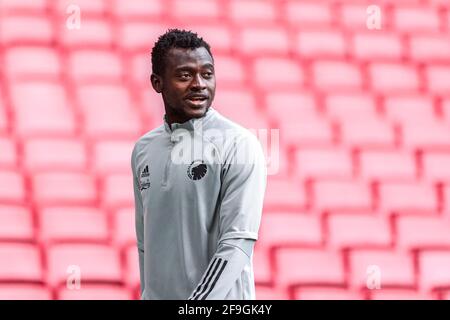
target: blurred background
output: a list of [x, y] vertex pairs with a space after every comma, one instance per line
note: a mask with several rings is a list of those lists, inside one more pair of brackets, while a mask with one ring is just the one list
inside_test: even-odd
[[215, 109], [250, 129], [279, 129], [279, 169], [269, 176], [261, 228], [253, 259], [258, 299], [450, 299], [450, 4], [448, 0], [315, 0], [0, 0], [0, 299], [138, 299], [139, 285], [130, 158], [133, 143], [143, 134], [161, 124], [164, 111], [161, 98], [150, 89], [150, 51], [158, 36], [171, 27], [192, 29], [212, 45], [218, 81]]

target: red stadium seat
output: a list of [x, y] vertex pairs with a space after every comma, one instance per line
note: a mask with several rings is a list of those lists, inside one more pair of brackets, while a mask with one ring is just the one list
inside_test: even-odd
[[242, 85], [247, 77], [245, 68], [243, 64], [240, 59], [233, 58], [225, 55], [214, 55], [214, 70], [217, 83], [220, 86], [225, 85]]
[[0, 241], [33, 241], [35, 234], [32, 217], [31, 211], [28, 207], [16, 206], [0, 205]]
[[[278, 91], [274, 91], [268, 92], [265, 98], [266, 108], [268, 114], [270, 118], [277, 120], [279, 124], [299, 124], [299, 119], [307, 119], [319, 116], [315, 99], [311, 93], [305, 92], [300, 92], [297, 90], [288, 91], [282, 90]], [[297, 117], [292, 117], [293, 113], [299, 116]]]
[[447, 94], [450, 89], [450, 66], [443, 64], [445, 65], [431, 65], [426, 67], [426, 74], [425, 72], [426, 77], [427, 85], [428, 90], [434, 94]]
[[17, 203], [21, 204], [25, 200], [26, 194], [24, 180], [21, 174], [15, 171], [10, 171], [0, 170], [0, 181], [2, 182], [0, 185], [0, 201], [3, 203]]
[[34, 47], [30, 46], [23, 47], [19, 46], [20, 47], [13, 47], [6, 51], [5, 58], [6, 74], [11, 80], [30, 77], [43, 77], [48, 76], [59, 77], [61, 70], [61, 65], [59, 56], [57, 51], [53, 49], [38, 46]]
[[370, 210], [373, 206], [371, 190], [367, 184], [358, 181], [342, 180], [334, 180], [328, 179], [326, 180], [318, 180], [313, 185], [312, 191], [313, 207], [319, 210]]
[[62, 284], [77, 285], [77, 277], [80, 276], [81, 284], [82, 289], [85, 282], [111, 282], [118, 283], [122, 281], [122, 271], [118, 252], [109, 246], [97, 244], [58, 244], [47, 247], [48, 284], [54, 287]]
[[110, 9], [108, 5], [108, 1], [102, 0], [77, 0], [75, 4], [72, 0], [60, 0], [53, 3], [55, 7], [55, 11], [61, 15], [67, 15], [66, 11], [70, 5], [75, 5], [79, 6], [79, 7], [82, 12], [83, 17], [88, 16], [100, 16], [107, 13]]
[[30, 172], [36, 172], [42, 170], [82, 170], [86, 169], [88, 156], [86, 148], [82, 141], [74, 139], [48, 139], [42, 138], [34, 139], [27, 139], [24, 145], [24, 164], [26, 169]]
[[45, 173], [38, 173], [33, 176], [33, 193], [34, 201], [39, 205], [80, 204], [90, 205], [94, 204], [97, 198], [97, 191], [94, 179], [93, 177], [86, 174], [80, 173], [54, 172], [49, 172]]
[[96, 172], [103, 175], [113, 172], [123, 172], [131, 174], [131, 155], [135, 142], [134, 140], [103, 140], [96, 143], [93, 148], [93, 167]]
[[394, 182], [390, 183], [382, 183], [379, 187], [379, 199], [380, 203], [378, 204], [381, 209], [385, 211], [402, 212], [432, 212], [437, 210], [437, 193], [434, 187], [430, 185], [417, 183], [399, 183]]
[[253, 264], [255, 283], [259, 285], [260, 284], [268, 284], [272, 283], [273, 279], [271, 258], [270, 258], [268, 250], [260, 245], [259, 241], [255, 244], [253, 258]]
[[32, 244], [14, 243], [0, 243], [0, 259], [2, 262], [0, 265], [0, 280], [9, 282], [14, 281], [23, 282], [27, 281], [34, 282], [43, 282], [43, 273], [41, 257], [38, 247]]
[[276, 9], [274, 4], [269, 1], [265, 2], [254, 0], [233, 0], [229, 2], [229, 17], [232, 22], [247, 24], [251, 23], [260, 22], [273, 22], [276, 18]]
[[423, 176], [428, 180], [434, 182], [444, 181], [445, 182], [450, 182], [450, 152], [435, 152], [429, 151], [431, 152], [425, 152], [423, 156]]
[[402, 124], [409, 124], [414, 125], [417, 123], [421, 123], [436, 120], [434, 109], [433, 100], [429, 97], [421, 95], [409, 95], [407, 96], [392, 96], [387, 98], [384, 103], [385, 115], [391, 120], [396, 121]]
[[122, 208], [115, 211], [114, 216], [113, 241], [118, 247], [122, 247], [129, 244], [136, 244], [135, 217], [135, 210], [133, 206], [128, 208]]
[[[368, 16], [367, 12], [368, 4], [360, 4], [356, 2], [343, 2], [340, 9], [337, 13], [339, 27], [350, 30], [356, 30], [367, 31], [367, 20]], [[379, 3], [376, 4], [379, 6], [381, 12], [385, 12], [384, 6]], [[386, 26], [388, 21], [382, 18], [381, 20], [382, 26]], [[378, 32], [381, 30], [377, 30], [377, 34]], [[373, 49], [376, 51], [376, 48]]]
[[379, 249], [359, 249], [357, 250], [351, 250], [349, 256], [349, 262], [351, 271], [350, 284], [353, 289], [365, 288], [372, 292], [379, 291], [378, 287], [381, 289], [393, 287], [413, 287], [415, 284], [415, 272], [413, 256], [405, 252]]
[[392, 63], [385, 63], [378, 62], [372, 64], [368, 67], [371, 85], [374, 91], [378, 93], [387, 94], [407, 92], [408, 93], [417, 91], [420, 85], [418, 71], [411, 65]]
[[399, 248], [413, 249], [416, 248], [426, 247], [450, 246], [450, 222], [448, 219], [437, 216], [400, 216], [396, 221], [397, 239], [396, 243]]
[[164, 9], [163, 1], [159, 0], [150, 1], [144, 0], [135, 0], [130, 2], [126, 1], [122, 1], [114, 1], [112, 13], [120, 19], [131, 19], [140, 18], [159, 17], [163, 13]]
[[281, 248], [276, 251], [276, 260], [277, 272], [275, 276], [278, 284], [283, 287], [297, 285], [316, 285], [320, 284], [327, 285], [343, 285], [345, 280], [345, 274], [342, 257], [339, 253], [332, 251], [326, 251], [322, 249], [309, 249], [287, 248]]
[[366, 61], [383, 60], [398, 60], [402, 58], [404, 54], [404, 46], [401, 39], [398, 35], [391, 33], [382, 33], [369, 31], [367, 32], [361, 32], [354, 35], [352, 39], [353, 50], [351, 54], [357, 59]]
[[307, 58], [311, 59], [324, 58], [340, 58], [345, 56], [347, 49], [345, 39], [342, 33], [334, 31], [320, 31], [300, 30], [296, 38], [296, 52], [301, 59]]
[[326, 96], [325, 101], [325, 107], [327, 115], [331, 118], [339, 120], [341, 122], [352, 122], [356, 120], [362, 120], [367, 121], [377, 117], [377, 109], [375, 97], [366, 93], [359, 92], [350, 94], [340, 93], [331, 93]]
[[11, 13], [21, 11], [35, 12], [36, 13], [41, 12], [47, 9], [48, 5], [46, 0], [38, 0], [31, 2], [24, 0], [3, 0], [0, 4], [0, 10], [6, 13], [6, 12]]
[[448, 61], [448, 57], [450, 56], [450, 44], [448, 41], [448, 37], [440, 34], [436, 34], [434, 35], [422, 35], [412, 36], [410, 40], [410, 49], [411, 47], [410, 55], [413, 60], [419, 62], [423, 62], [432, 61], [434, 62], [439, 61], [444, 62]]
[[69, 289], [64, 287], [59, 289], [57, 293], [57, 299], [60, 300], [132, 300], [132, 292], [121, 286], [113, 285], [92, 284], [84, 285], [82, 283], [80, 289]]
[[228, 53], [231, 51], [233, 44], [233, 36], [232, 32], [228, 26], [223, 24], [203, 24], [198, 22], [198, 20], [194, 20], [196, 22], [186, 23], [182, 26], [188, 30], [194, 30], [204, 39], [210, 44], [213, 54], [219, 52]]
[[436, 121], [435, 122], [427, 121], [419, 123], [408, 123], [402, 126], [402, 137], [403, 143], [407, 148], [414, 149], [437, 148], [446, 148], [450, 147], [450, 123], [444, 123]]
[[404, 289], [383, 289], [379, 290], [370, 290], [369, 295], [371, 300], [431, 300], [432, 296], [412, 290]]
[[450, 252], [447, 250], [427, 250], [420, 253], [419, 264], [420, 276], [420, 280], [419, 287], [423, 290], [429, 290], [434, 288], [443, 287], [449, 287], [450, 283], [450, 276], [447, 270], [449, 270], [450, 266]]
[[51, 291], [46, 287], [42, 285], [30, 284], [19, 283], [15, 284], [0, 284], [0, 300], [51, 300], [53, 296]]
[[356, 65], [348, 62], [328, 60], [323, 60], [321, 61], [314, 61], [312, 68], [312, 76], [314, 81], [314, 85], [320, 90], [326, 91], [343, 90], [352, 90], [361, 88], [362, 84], [362, 77], [360, 71]]
[[160, 24], [147, 22], [138, 20], [133, 20], [128, 22], [124, 21], [119, 26], [119, 31], [117, 35], [117, 41], [119, 46], [123, 49], [129, 51], [135, 51], [139, 50], [146, 51], [151, 47], [153, 43], [157, 41], [158, 37], [162, 34], [166, 32], [168, 26]]
[[379, 151], [368, 151], [361, 151], [359, 162], [360, 160], [360, 174], [362, 178], [373, 181], [374, 180], [378, 181], [401, 180], [413, 181], [417, 176], [416, 162], [413, 154], [408, 152], [403, 152], [399, 150]]
[[274, 177], [275, 178], [268, 178], [267, 183], [264, 201], [264, 210], [296, 209], [297, 210], [303, 208], [307, 205], [307, 199], [306, 192], [304, 186], [301, 181], [294, 181], [290, 179], [286, 179]]
[[103, 178], [103, 185], [102, 192], [101, 196], [102, 202], [107, 208], [113, 208], [134, 206], [133, 182], [131, 174], [109, 174]]
[[327, 286], [320, 287], [316, 287], [300, 287], [295, 289], [294, 296], [294, 300], [361, 300], [363, 297], [361, 293], [350, 291], [342, 288], [336, 287], [325, 287]]
[[73, 51], [69, 59], [69, 73], [74, 80], [78, 82], [89, 81], [101, 81], [116, 80], [120, 81], [123, 74], [123, 69], [122, 62], [119, 56], [109, 51], [99, 50], [80, 50], [76, 51]]
[[7, 136], [0, 136], [0, 150], [3, 150], [0, 154], [0, 167], [5, 168], [13, 168], [16, 166], [18, 158], [17, 153], [17, 149], [15, 141], [11, 138]]
[[75, 241], [106, 242], [108, 238], [109, 234], [106, 214], [98, 209], [87, 207], [49, 207], [41, 209], [39, 214], [40, 232], [40, 239], [47, 243], [52, 242]]
[[[359, 121], [351, 118], [340, 124], [340, 128], [341, 140], [344, 145], [352, 147], [352, 146], [361, 147], [394, 147], [396, 140], [395, 130], [391, 124], [376, 118], [370, 119], [366, 119], [365, 121]], [[362, 120], [362, 118], [358, 119]]]
[[362, 214], [358, 213], [354, 214], [338, 213], [328, 215], [328, 225], [327, 244], [332, 248], [365, 247], [389, 247], [392, 241], [390, 223], [384, 216], [377, 216], [371, 213], [367, 214]]
[[112, 46], [114, 37], [113, 36], [113, 29], [109, 22], [105, 20], [94, 18], [83, 18], [79, 29], [59, 28], [58, 40], [66, 47], [72, 48], [77, 47], [85, 47], [108, 48]]
[[439, 14], [437, 10], [427, 7], [423, 6], [412, 6], [410, 7], [399, 7], [394, 10], [393, 15], [393, 19], [395, 28], [399, 31], [411, 32], [426, 31], [438, 31], [440, 26]]
[[[51, 25], [51, 21], [43, 15], [42, 16], [30, 15], [4, 15], [0, 21], [0, 43], [8, 45], [24, 44], [31, 45], [49, 45], [54, 39], [54, 32]], [[30, 32], [29, 26], [33, 26], [33, 32]]]
[[289, 295], [287, 291], [273, 288], [269, 286], [256, 285], [256, 300], [289, 300]]
[[293, 147], [329, 146], [335, 139], [333, 127], [326, 119], [317, 116], [311, 116], [307, 118], [304, 118], [302, 122], [298, 123], [280, 123], [280, 140], [283, 145]]
[[260, 232], [263, 235], [259, 241], [259, 245], [269, 248], [276, 246], [291, 245], [320, 246], [322, 243], [322, 230], [320, 217], [311, 214], [297, 213], [271, 212], [265, 212], [262, 217]]
[[[173, 8], [170, 13], [173, 18], [184, 21], [191, 18], [194, 22], [198, 19], [204, 21], [207, 19], [211, 19], [211, 20], [219, 18], [223, 13], [219, 1], [203, 0], [195, 0], [188, 2], [181, 0], [175, 0], [173, 3]], [[199, 7], [202, 10], [198, 10]]]
[[[255, 82], [257, 86], [268, 89], [284, 88], [289, 88], [298, 89], [302, 84], [304, 80], [303, 72], [298, 63], [294, 60], [274, 58], [260, 58], [255, 60], [254, 69]], [[284, 76], [282, 77], [268, 77], [267, 75], [274, 70], [275, 70]]]
[[330, 148], [311, 148], [299, 150], [296, 154], [296, 161], [297, 175], [303, 179], [330, 178], [344, 178], [351, 177], [353, 169], [351, 155], [347, 150]]
[[[289, 38], [286, 30], [280, 27], [245, 27], [240, 33], [240, 38], [239, 45], [236, 49], [242, 54], [255, 56], [264, 54], [271, 55], [287, 55], [290, 49]], [[265, 78], [269, 80], [269, 77]]]
[[284, 8], [283, 15], [288, 23], [294, 26], [302, 27], [305, 26], [314, 26], [329, 25], [333, 20], [333, 15], [332, 11], [330, 7], [324, 3], [319, 3], [311, 1], [305, 2], [300, 2], [291, 0], [286, 3]]

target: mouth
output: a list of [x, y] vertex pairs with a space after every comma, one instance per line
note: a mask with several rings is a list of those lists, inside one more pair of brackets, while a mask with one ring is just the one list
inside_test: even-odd
[[207, 102], [208, 101], [208, 97], [207, 96], [199, 95], [194, 95], [186, 98], [186, 102], [187, 100], [189, 104], [195, 106], [201, 106]]

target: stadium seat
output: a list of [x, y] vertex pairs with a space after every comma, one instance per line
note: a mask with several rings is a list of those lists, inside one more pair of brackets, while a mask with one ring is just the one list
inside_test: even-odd
[[377, 32], [375, 33], [369, 30], [368, 32], [357, 32], [352, 38], [352, 46], [353, 50], [351, 53], [355, 58], [363, 61], [386, 60], [400, 60], [404, 55], [404, 45], [399, 35], [392, 33], [383, 33]]
[[345, 146], [363, 148], [375, 148], [394, 147], [397, 139], [394, 127], [390, 124], [377, 118], [370, 119], [370, 118], [363, 121], [357, 121], [361, 119], [351, 119], [345, 120], [340, 124], [339, 128], [341, 136], [340, 137], [341, 141]]
[[297, 176], [303, 179], [334, 178], [347, 178], [352, 176], [353, 170], [351, 154], [347, 151], [343, 149], [331, 148], [306, 148], [296, 152], [296, 160]]
[[[209, 20], [213, 21], [222, 17], [223, 13], [221, 9], [220, 2], [216, 0], [211, 1], [209, 0], [194, 0], [188, 3], [188, 2], [181, 0], [175, 0], [173, 3], [173, 7], [170, 13], [173, 18], [184, 22], [187, 20], [192, 19], [193, 21], [202, 20], [202, 22]], [[198, 10], [199, 7], [202, 10]]]
[[45, 77], [52, 76], [55, 78], [59, 77], [62, 68], [61, 67], [60, 59], [57, 50], [39, 46], [20, 46], [16, 47], [13, 47], [5, 52], [5, 72], [10, 80], [26, 79], [28, 77]]
[[432, 122], [425, 122], [427, 121], [419, 123], [408, 123], [404, 125], [401, 129], [402, 135], [402, 142], [406, 148], [418, 150], [422, 150], [428, 148], [446, 148], [450, 147], [450, 124], [439, 122], [438, 121]]
[[256, 300], [289, 300], [289, 295], [287, 291], [279, 289], [274, 288], [269, 286], [257, 285], [256, 288]]
[[44, 173], [38, 173], [33, 176], [32, 184], [34, 201], [39, 205], [57, 205], [61, 204], [68, 205], [73, 205], [77, 204], [82, 205], [91, 205], [95, 203], [97, 199], [97, 190], [93, 177], [87, 174], [81, 173], [55, 172], [48, 172]]
[[414, 290], [402, 289], [383, 289], [379, 290], [371, 290], [369, 293], [370, 300], [430, 300], [433, 298], [432, 295], [423, 294]]
[[370, 210], [373, 206], [372, 192], [368, 184], [362, 182], [347, 180], [320, 179], [313, 183], [311, 196], [314, 208], [320, 211], [337, 210]]
[[353, 90], [360, 89], [363, 81], [359, 68], [355, 65], [347, 62], [330, 60], [320, 60], [314, 62], [312, 68], [312, 75], [315, 86], [320, 90], [328, 92], [340, 90]]
[[321, 218], [315, 215], [296, 212], [292, 213], [280, 212], [264, 212], [261, 223], [260, 232], [263, 235], [259, 241], [259, 245], [269, 249], [275, 246], [280, 247], [285, 245], [306, 246], [321, 246], [323, 241], [322, 236]]
[[385, 217], [368, 213], [369, 214], [357, 213], [349, 214], [343, 213], [332, 213], [327, 218], [327, 245], [333, 248], [341, 249], [344, 248], [367, 247], [389, 247], [392, 241], [391, 230], [389, 221]]
[[406, 93], [414, 92], [419, 89], [420, 83], [418, 72], [413, 65], [409, 65], [397, 63], [390, 63], [374, 62], [368, 67], [371, 86], [374, 91], [381, 94]]
[[420, 281], [419, 285], [421, 290], [426, 290], [428, 291], [435, 288], [444, 287], [449, 287], [450, 283], [450, 277], [447, 271], [450, 266], [450, 254], [448, 250], [426, 250], [419, 253], [420, 260], [419, 258]]
[[93, 169], [100, 175], [104, 175], [113, 172], [115, 173], [122, 172], [131, 174], [131, 154], [136, 141], [133, 140], [102, 140], [95, 143], [93, 147]]
[[397, 150], [374, 151], [361, 151], [359, 158], [360, 166], [360, 176], [364, 179], [371, 181], [396, 181], [400, 180], [413, 181], [417, 177], [416, 160], [413, 153]]
[[110, 174], [105, 176], [102, 180], [101, 197], [101, 201], [104, 206], [111, 209], [121, 207], [134, 206], [133, 182], [131, 174]]
[[30, 172], [34, 173], [44, 170], [77, 170], [81, 171], [87, 168], [88, 157], [86, 148], [83, 142], [77, 139], [39, 138], [35, 139], [31, 138], [26, 140], [24, 147], [23, 160], [25, 168]]
[[224, 55], [214, 55], [214, 71], [218, 87], [219, 86], [231, 86], [242, 85], [248, 76], [245, 67], [240, 59], [234, 58]]
[[0, 181], [2, 182], [0, 185], [0, 200], [3, 203], [11, 203], [22, 204], [26, 198], [26, 192], [25, 187], [24, 180], [22, 176], [19, 172], [15, 171], [10, 171], [0, 170]]
[[397, 251], [386, 249], [377, 249], [362, 248], [350, 250], [349, 255], [350, 277], [349, 281], [352, 288], [359, 289], [365, 288], [372, 292], [377, 292], [386, 288], [395, 288], [414, 287], [416, 283], [416, 271], [414, 265], [414, 260], [412, 255], [403, 251]]
[[322, 249], [314, 249], [283, 248], [276, 250], [276, 275], [275, 273], [276, 282], [282, 287], [298, 285], [316, 285], [320, 284], [327, 285], [343, 285], [345, 280], [345, 272], [341, 255], [337, 252], [333, 251], [326, 251]]
[[430, 96], [418, 95], [409, 95], [405, 96], [390, 96], [385, 99], [384, 104], [385, 115], [392, 121], [395, 121], [402, 125], [414, 125], [418, 123], [428, 122], [437, 120], [434, 110], [434, 106], [432, 98]]
[[[401, 216], [396, 219], [396, 225], [397, 237], [396, 244], [399, 248], [410, 249], [424, 248], [444, 246], [450, 246], [450, 219], [437, 216]], [[416, 231], [420, 229], [420, 233]]]
[[[20, 44], [35, 45], [49, 45], [54, 39], [54, 31], [52, 28], [50, 19], [43, 15], [39, 16], [35, 15], [3, 15], [0, 21], [0, 43], [7, 45], [16, 45]], [[30, 33], [29, 26], [33, 26], [33, 32]]]
[[75, 244], [57, 244], [47, 247], [48, 284], [54, 287], [64, 284], [76, 286], [79, 279], [82, 289], [85, 283], [94, 282], [102, 282], [121, 283], [122, 279], [122, 270], [118, 252], [108, 245], [94, 244]]
[[325, 118], [312, 116], [304, 119], [301, 123], [280, 123], [280, 140], [283, 145], [287, 147], [307, 147], [328, 146], [335, 141], [335, 131], [331, 123], [329, 123]]
[[[304, 83], [304, 74], [299, 64], [294, 60], [275, 58], [259, 58], [255, 60], [253, 72], [254, 70], [254, 80], [257, 86], [267, 89], [286, 88], [298, 89]], [[267, 75], [274, 70], [275, 70], [284, 76], [282, 77], [268, 77]]]
[[333, 20], [333, 15], [332, 11], [330, 7], [324, 3], [319, 3], [311, 1], [304, 2], [300, 2], [293, 0], [289, 0], [286, 4], [282, 13], [288, 23], [292, 26], [299, 27], [299, 28], [309, 26], [325, 26], [331, 24]]
[[60, 242], [73, 242], [77, 241], [94, 242], [107, 242], [109, 235], [109, 231], [106, 214], [98, 209], [90, 207], [48, 207], [40, 210], [39, 215], [39, 239], [45, 243]]
[[126, 263], [125, 270], [125, 278], [124, 280], [128, 287], [132, 289], [135, 288], [140, 288], [140, 276], [138, 250], [136, 245], [131, 245], [125, 248], [125, 259]]
[[112, 13], [120, 19], [124, 19], [125, 20], [129, 19], [144, 18], [148, 19], [150, 17], [156, 18], [161, 16], [165, 8], [163, 1], [159, 0], [150, 1], [144, 0], [137, 0], [129, 2], [127, 1], [114, 0], [112, 8], [113, 8]]
[[296, 210], [304, 208], [307, 204], [307, 197], [305, 188], [301, 181], [278, 177], [268, 177], [267, 182], [264, 203], [264, 210], [279, 210], [285, 209]]
[[24, 0], [3, 0], [0, 4], [0, 10], [6, 13], [29, 12], [37, 13], [41, 13], [48, 8], [48, 4], [46, 0], [38, 0], [31, 2]]
[[3, 150], [0, 154], [0, 167], [3, 168], [12, 168], [16, 167], [18, 158], [17, 152], [17, 148], [15, 142], [12, 138], [13, 137], [4, 136], [0, 135], [0, 150]]
[[123, 50], [135, 52], [138, 51], [148, 51], [152, 45], [158, 38], [162, 34], [166, 31], [169, 25], [164, 25], [156, 23], [152, 23], [140, 20], [132, 20], [127, 22], [123, 22], [118, 26], [119, 30], [116, 36], [116, 40], [118, 44]]
[[9, 125], [9, 120], [7, 114], [6, 108], [2, 100], [1, 91], [0, 93], [0, 133], [4, 133], [6, 132]]
[[78, 48], [82, 47], [89, 48], [109, 48], [112, 46], [114, 37], [112, 27], [108, 21], [96, 18], [82, 18], [82, 25], [79, 29], [59, 28], [58, 40], [64, 47], [71, 48]]
[[339, 58], [344, 57], [347, 51], [345, 39], [342, 33], [334, 31], [328, 31], [300, 30], [296, 36], [295, 51], [301, 59], [316, 59]]
[[18, 283], [16, 284], [0, 284], [0, 300], [51, 300], [53, 297], [52, 292], [45, 286], [41, 285], [31, 284]]
[[237, 23], [248, 24], [258, 22], [271, 22], [275, 21], [276, 17], [276, 9], [274, 4], [269, 1], [263, 2], [255, 0], [245, 0], [241, 1], [231, 0], [229, 3], [229, 11], [230, 9], [229, 17], [231, 21]]
[[120, 81], [124, 73], [123, 70], [122, 62], [119, 55], [110, 52], [105, 50], [88, 50], [83, 50], [73, 51], [69, 58], [69, 62], [68, 71], [71, 77], [78, 83], [88, 81], [98, 82], [103, 81]]
[[30, 208], [22, 206], [0, 205], [0, 241], [27, 241], [32, 242], [35, 236], [35, 231], [33, 223], [33, 219], [32, 214]]
[[447, 64], [439, 65], [428, 65], [426, 68], [425, 73], [427, 85], [427, 89], [434, 94], [444, 94], [450, 90], [450, 86], [449, 82], [450, 78], [449, 74], [450, 72], [450, 68]]
[[267, 249], [262, 246], [257, 241], [254, 248], [253, 259], [254, 277], [256, 285], [266, 285], [272, 283], [273, 279], [272, 268], [272, 264], [273, 260], [271, 258]]
[[435, 188], [427, 184], [422, 184], [393, 182], [389, 183], [382, 183], [379, 187], [379, 202], [378, 204], [379, 208], [385, 211], [396, 212], [432, 212], [437, 210], [437, 194]]
[[[289, 90], [282, 90], [276, 91], [275, 90], [268, 92], [265, 97], [266, 111], [269, 117], [277, 121], [281, 125], [299, 125], [299, 119], [305, 119], [305, 123], [309, 118], [318, 118], [319, 114], [315, 99], [315, 98], [312, 94], [305, 92], [300, 92], [297, 90], [287, 91]], [[297, 115], [297, 117], [292, 117], [293, 113]]]
[[42, 282], [44, 277], [40, 252], [38, 247], [32, 244], [18, 243], [11, 242], [5, 243], [1, 242], [0, 245], [0, 259], [2, 262], [0, 265], [0, 280], [3, 281], [14, 282], [12, 281], [23, 282], [27, 281], [32, 282]]
[[410, 39], [410, 56], [414, 61], [421, 62], [426, 62], [430, 61], [437, 62], [443, 62], [448, 61], [448, 57], [450, 56], [450, 44], [447, 37], [443, 35], [439, 34], [433, 35], [413, 35]]
[[79, 289], [70, 289], [63, 287], [58, 290], [57, 295], [57, 300], [128, 300], [132, 299], [132, 292], [128, 290], [122, 286], [114, 285], [91, 284], [83, 285], [83, 283]]
[[364, 122], [377, 118], [377, 104], [375, 97], [369, 94], [362, 92], [355, 92], [350, 94], [342, 93], [331, 93], [325, 96], [324, 103], [325, 109], [327, 116], [340, 122], [351, 122], [364, 120]]
[[228, 26], [223, 24], [215, 24], [199, 23], [197, 20], [193, 22], [181, 23], [182, 26], [188, 30], [194, 30], [206, 40], [210, 44], [213, 54], [218, 53], [230, 53], [233, 47], [233, 36], [232, 32]]
[[296, 288], [294, 292], [294, 299], [297, 300], [359, 300], [363, 299], [363, 295], [355, 291], [350, 291], [343, 288], [335, 287], [329, 287], [325, 286], [321, 287], [317, 286], [317, 287], [312, 286], [312, 287], [305, 286]]
[[67, 15], [66, 11], [70, 6], [74, 4], [78, 6], [82, 12], [83, 17], [88, 16], [101, 16], [105, 14], [111, 9], [107, 7], [108, 2], [103, 0], [77, 0], [75, 3], [71, 0], [60, 0], [56, 2], [51, 2], [54, 6], [54, 10], [61, 15]]
[[113, 241], [118, 247], [122, 247], [129, 244], [136, 244], [135, 217], [135, 210], [133, 206], [128, 208], [121, 208], [115, 211], [114, 214], [113, 221], [114, 225], [113, 230]]
[[393, 15], [393, 19], [395, 28], [399, 31], [407, 32], [434, 31], [438, 31], [440, 24], [439, 14], [437, 10], [428, 7], [422, 6], [414, 6], [408, 7], [399, 7], [394, 9]]
[[435, 152], [431, 151], [429, 152], [425, 152], [422, 159], [423, 167], [423, 175], [428, 181], [435, 182], [450, 182], [450, 152]]
[[[286, 30], [281, 27], [244, 27], [239, 34], [240, 38], [239, 45], [234, 49], [245, 55], [249, 56], [272, 55], [277, 55], [286, 56], [290, 50], [289, 38]], [[270, 80], [270, 77], [266, 77], [266, 80]]]

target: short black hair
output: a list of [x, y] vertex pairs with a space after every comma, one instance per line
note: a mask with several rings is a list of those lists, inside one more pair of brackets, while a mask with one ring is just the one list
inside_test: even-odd
[[165, 59], [168, 52], [171, 48], [175, 48], [198, 49], [196, 48], [204, 47], [212, 57], [210, 46], [203, 38], [199, 37], [197, 33], [191, 31], [176, 29], [169, 29], [166, 33], [160, 36], [154, 46], [151, 53], [152, 68], [152, 72], [156, 74], [161, 75], [165, 67]]

